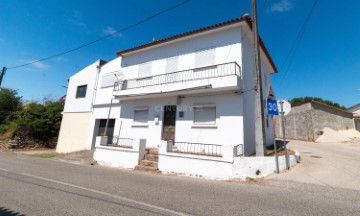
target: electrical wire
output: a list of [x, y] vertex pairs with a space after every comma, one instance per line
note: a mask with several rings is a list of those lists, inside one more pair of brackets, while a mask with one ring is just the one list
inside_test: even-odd
[[291, 66], [293, 59], [298, 48], [300, 44], [305, 32], [307, 27], [309, 24], [315, 8], [318, 2], [318, 0], [314, 0], [314, 2], [300, 30], [294, 42], [285, 59], [281, 67], [280, 66], [280, 71], [282, 71], [282, 70], [287, 63], [289, 63], [288, 64], [284, 73], [284, 75], [280, 81], [279, 86], [280, 87], [285, 79]]
[[158, 16], [168, 12], [181, 6], [191, 1], [192, 0], [185, 0], [168, 8], [156, 13], [155, 14], [150, 16], [131, 25], [114, 32], [106, 35], [90, 42], [84, 44], [72, 49], [65, 51], [40, 59], [34, 61], [19, 65], [7, 68], [7, 70], [9, 70], [33, 64], [51, 59], [70, 53], [78, 50], [91, 45], [100, 41], [104, 40], [108, 38], [135, 27], [145, 22]]

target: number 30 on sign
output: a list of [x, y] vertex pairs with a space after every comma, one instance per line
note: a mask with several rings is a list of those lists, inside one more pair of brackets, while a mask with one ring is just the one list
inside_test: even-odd
[[276, 100], [268, 99], [267, 100], [267, 114], [270, 115], [277, 116], [279, 114], [278, 111], [277, 102]]

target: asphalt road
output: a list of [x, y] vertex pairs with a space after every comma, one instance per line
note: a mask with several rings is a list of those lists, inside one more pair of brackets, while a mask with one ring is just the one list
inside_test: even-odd
[[300, 165], [296, 166], [289, 171], [280, 175], [271, 175], [268, 179], [299, 182], [300, 183], [316, 184], [332, 188], [340, 188], [360, 191], [360, 141], [340, 143], [319, 143], [299, 141], [293, 141], [289, 142], [288, 147], [292, 149], [295, 149], [300, 152], [302, 160]]
[[360, 215], [360, 191], [325, 186], [321, 185], [282, 180], [269, 180], [251, 183], [210, 181], [202, 179], [152, 174], [95, 166], [71, 164], [50, 159], [35, 158], [30, 156], [5, 153], [0, 153], [0, 215]]

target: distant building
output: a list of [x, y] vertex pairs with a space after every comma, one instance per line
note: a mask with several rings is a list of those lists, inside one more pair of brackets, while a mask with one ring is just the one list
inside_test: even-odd
[[[323, 129], [326, 127], [330, 128], [334, 130], [339, 130], [354, 129], [353, 114], [347, 111], [328, 105], [315, 101], [307, 101], [302, 103], [294, 105], [291, 110], [289, 114], [285, 117], [286, 131], [286, 137], [290, 139], [310, 141], [315, 141], [323, 133]], [[280, 121], [276, 121], [276, 137], [282, 137]]]
[[360, 131], [360, 104], [356, 104], [358, 105], [355, 105], [349, 108], [348, 109], [349, 112], [353, 113], [354, 122], [356, 130]]

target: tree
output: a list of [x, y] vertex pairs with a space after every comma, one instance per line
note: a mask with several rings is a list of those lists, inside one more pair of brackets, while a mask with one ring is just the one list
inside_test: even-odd
[[295, 105], [304, 102], [311, 101], [315, 101], [323, 103], [340, 109], [346, 110], [346, 108], [338, 103], [329, 100], [321, 99], [323, 98], [313, 97], [296, 97], [298, 98], [294, 98], [289, 101], [292, 104], [290, 105]]
[[0, 125], [3, 124], [7, 123], [12, 120], [15, 116], [16, 111], [18, 111], [21, 109], [22, 103], [21, 97], [18, 94], [17, 90], [14, 90], [6, 88], [0, 88]]

